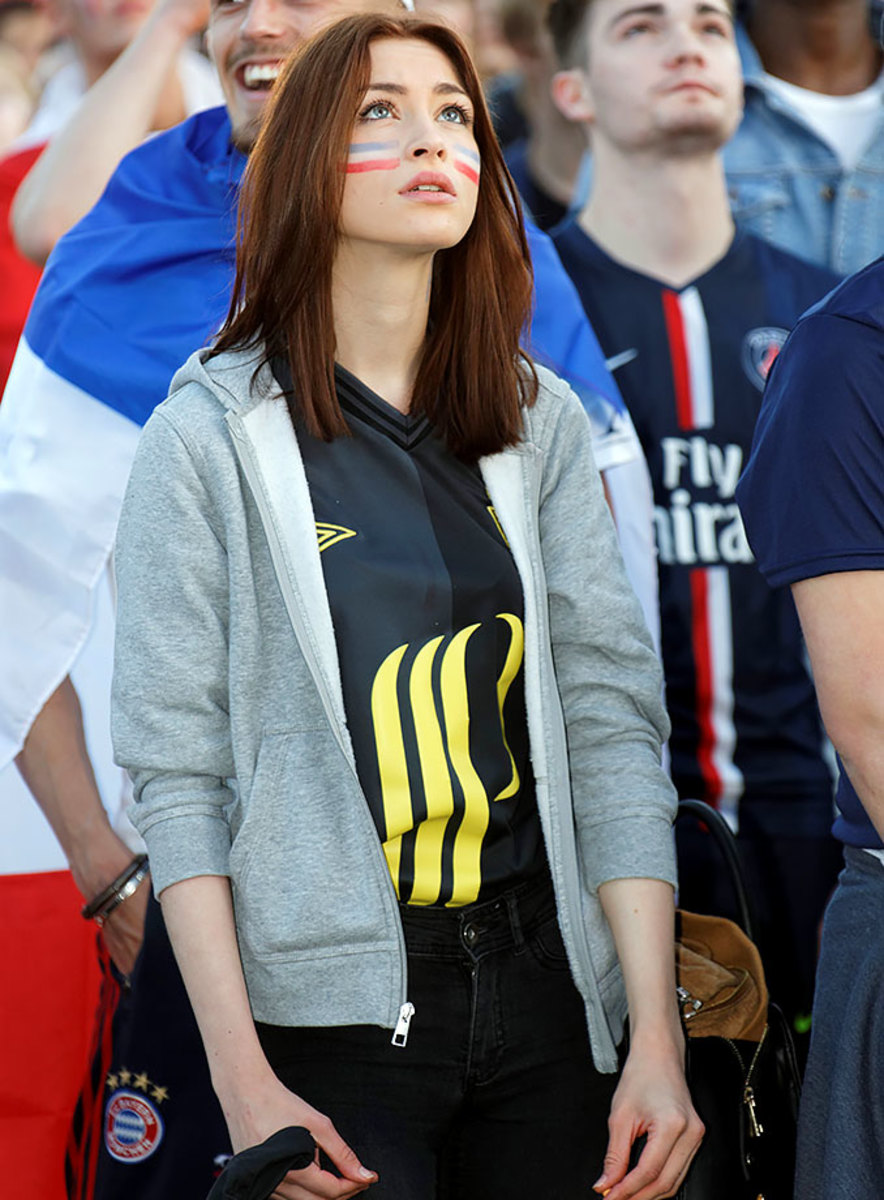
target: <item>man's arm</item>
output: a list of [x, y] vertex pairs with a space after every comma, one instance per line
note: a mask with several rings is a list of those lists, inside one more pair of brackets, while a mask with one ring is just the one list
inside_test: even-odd
[[884, 839], [884, 620], [884, 570], [840, 572], [800, 581], [791, 586], [812, 664], [816, 690], [824, 723], [854, 788], [879, 835]]
[[[86, 747], [79, 701], [70, 679], [66, 678], [47, 702], [33, 724], [15, 763], [54, 831], [70, 864], [74, 881], [86, 900], [91, 900], [122, 873], [134, 855], [111, 827], [100, 797]], [[141, 887], [108, 917], [102, 932], [114, 962], [125, 974], [131, 973], [142, 939], [149, 885]]]
[[[23, 255], [42, 266], [57, 241], [94, 206], [123, 156], [142, 142], [151, 130], [173, 124], [185, 117], [176, 73], [179, 54], [191, 36], [203, 28], [208, 17], [208, 0], [162, 0], [135, 39], [86, 94], [73, 117], [51, 141], [18, 190], [13, 206], [11, 221], [15, 240]], [[169, 97], [176, 102], [169, 108]]]

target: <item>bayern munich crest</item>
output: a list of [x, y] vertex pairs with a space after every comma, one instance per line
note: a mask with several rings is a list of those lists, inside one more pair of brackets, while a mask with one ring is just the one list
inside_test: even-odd
[[771, 369], [788, 336], [788, 331], [778, 327], [766, 327], [752, 330], [744, 338], [742, 349], [742, 363], [748, 377], [761, 392], [763, 390]]
[[105, 1114], [104, 1131], [105, 1145], [110, 1156], [118, 1162], [129, 1163], [141, 1162], [152, 1155], [162, 1140], [164, 1129], [162, 1120], [156, 1107], [147, 1097], [130, 1090], [116, 1090], [108, 1101]]

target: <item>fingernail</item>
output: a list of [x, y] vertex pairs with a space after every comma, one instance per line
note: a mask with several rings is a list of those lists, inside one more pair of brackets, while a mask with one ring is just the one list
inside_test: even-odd
[[361, 1178], [368, 1180], [372, 1180], [376, 1178], [376, 1173], [364, 1167], [359, 1167], [359, 1174]]

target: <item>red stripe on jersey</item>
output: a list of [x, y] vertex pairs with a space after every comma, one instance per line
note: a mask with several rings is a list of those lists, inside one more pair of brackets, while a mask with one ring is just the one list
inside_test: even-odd
[[716, 742], [716, 734], [713, 719], [714, 690], [709, 602], [706, 571], [701, 568], [690, 571], [690, 579], [692, 606], [692, 639], [695, 667], [695, 694], [696, 716], [699, 732], [697, 759], [706, 788], [704, 799], [716, 806], [722, 794], [722, 780], [713, 758]]
[[91, 1135], [86, 1177], [87, 1196], [91, 1198], [94, 1194], [99, 1149], [104, 1139], [103, 1119], [104, 1097], [107, 1076], [111, 1068], [113, 1052], [113, 1022], [120, 996], [120, 986], [108, 968], [106, 977], [109, 984], [106, 1003], [101, 1014], [102, 1027], [100, 1031], [101, 1043], [100, 1055], [96, 1083], [96, 1089], [91, 1112], [86, 1118], [91, 1126]]
[[679, 294], [670, 290], [663, 290], [662, 297], [672, 368], [678, 424], [681, 429], [686, 430], [694, 428], [694, 419], [688, 355], [684, 325]]

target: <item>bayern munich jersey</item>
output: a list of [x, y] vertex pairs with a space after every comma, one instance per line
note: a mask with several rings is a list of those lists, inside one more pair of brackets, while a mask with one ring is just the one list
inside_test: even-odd
[[789, 331], [803, 312], [838, 282], [829, 272], [794, 258], [747, 234], [738, 233], [727, 255], [694, 283], [676, 290], [612, 260], [575, 224], [554, 238], [563, 262], [575, 283], [626, 401], [648, 460], [654, 488], [654, 521], [658, 553], [663, 657], [670, 717], [672, 774], [680, 796], [705, 799], [732, 816], [753, 814], [771, 833], [824, 834], [830, 825], [832, 782], [823, 754], [823, 735], [796, 614], [788, 589], [770, 589], [756, 568], [733, 493], [750, 449], [766, 377]]

